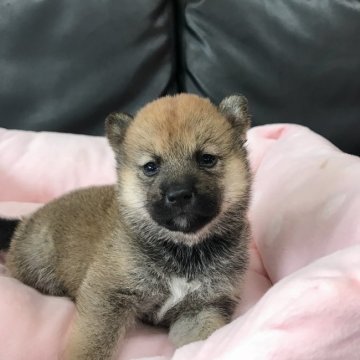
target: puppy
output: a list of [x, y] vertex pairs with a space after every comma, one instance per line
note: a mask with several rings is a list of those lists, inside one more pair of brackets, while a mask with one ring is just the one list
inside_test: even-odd
[[161, 98], [145, 106], [133, 117], [120, 113], [113, 113], [106, 119], [106, 135], [115, 154], [117, 169], [117, 185], [94, 187], [75, 191], [47, 204], [31, 216], [18, 223], [2, 219], [7, 236], [14, 230], [6, 263], [14, 277], [46, 294], [71, 297], [76, 303], [77, 316], [64, 357], [69, 360], [111, 360], [116, 352], [118, 342], [137, 319], [169, 327], [171, 340], [178, 346], [206, 338], [214, 331], [229, 322], [239, 295], [238, 290], [248, 263], [248, 245], [250, 232], [246, 214], [248, 209], [251, 178], [244, 145], [249, 122], [246, 98], [239, 96], [226, 97], [217, 108], [209, 101], [194, 95], [182, 94]]

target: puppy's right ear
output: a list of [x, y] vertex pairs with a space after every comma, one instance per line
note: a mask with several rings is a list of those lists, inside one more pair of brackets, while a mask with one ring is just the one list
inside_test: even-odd
[[246, 141], [246, 133], [250, 125], [250, 116], [248, 110], [248, 103], [247, 99], [243, 96], [239, 95], [233, 95], [227, 97], [220, 102], [219, 108], [220, 112], [226, 117], [233, 127], [238, 129], [238, 133], [242, 141]]
[[119, 145], [122, 141], [125, 135], [126, 130], [133, 117], [125, 113], [112, 112], [114, 113], [109, 114], [105, 121], [106, 135], [111, 146], [115, 151]]

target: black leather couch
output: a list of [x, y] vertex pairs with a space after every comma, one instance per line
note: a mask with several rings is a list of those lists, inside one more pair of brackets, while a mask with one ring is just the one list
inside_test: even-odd
[[8, 128], [55, 131], [92, 134], [103, 134], [103, 122], [106, 114], [117, 109], [132, 113], [146, 102], [162, 95], [180, 92], [191, 92], [206, 96], [217, 102], [225, 96], [234, 93], [242, 93], [248, 97], [253, 118], [253, 125], [275, 122], [293, 122], [305, 125], [325, 136], [342, 149], [360, 155], [360, 0], [172, 0], [0, 0], [0, 126]]

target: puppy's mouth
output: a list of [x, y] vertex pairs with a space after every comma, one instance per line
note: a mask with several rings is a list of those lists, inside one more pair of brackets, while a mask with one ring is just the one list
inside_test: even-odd
[[169, 230], [178, 232], [187, 233], [194, 233], [198, 231], [212, 221], [217, 215], [219, 211], [215, 205], [211, 210], [203, 211], [194, 208], [171, 210], [162, 208], [162, 209], [157, 208], [156, 210], [151, 211], [151, 216], [153, 220], [161, 226]]
[[181, 213], [173, 217], [166, 219], [159, 224], [172, 231], [177, 231], [185, 233], [195, 233], [207, 224], [212, 220], [214, 216], [197, 215], [184, 213]]

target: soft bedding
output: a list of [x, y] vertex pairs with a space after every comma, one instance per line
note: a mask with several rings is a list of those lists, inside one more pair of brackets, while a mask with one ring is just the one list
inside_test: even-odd
[[[243, 298], [231, 323], [214, 333], [208, 340], [187, 345], [175, 351], [167, 338], [165, 330], [139, 324], [127, 337], [119, 350], [118, 359], [205, 360], [217, 359], [276, 360], [306, 359], [327, 360], [360, 360], [360, 159], [340, 151], [323, 138], [306, 128], [294, 125], [280, 124], [252, 128], [248, 134], [248, 145], [254, 177], [254, 187], [251, 209], [249, 215], [252, 224], [251, 263], [244, 287]], [[0, 214], [4, 216], [18, 216], [27, 214], [51, 199], [75, 188], [97, 184], [113, 183], [115, 178], [113, 158], [104, 138], [87, 136], [28, 132], [0, 129]], [[67, 299], [45, 296], [10, 277], [6, 270], [3, 253], [0, 268], [0, 360], [50, 360], [58, 358], [65, 346], [75, 311], [74, 305]]]

